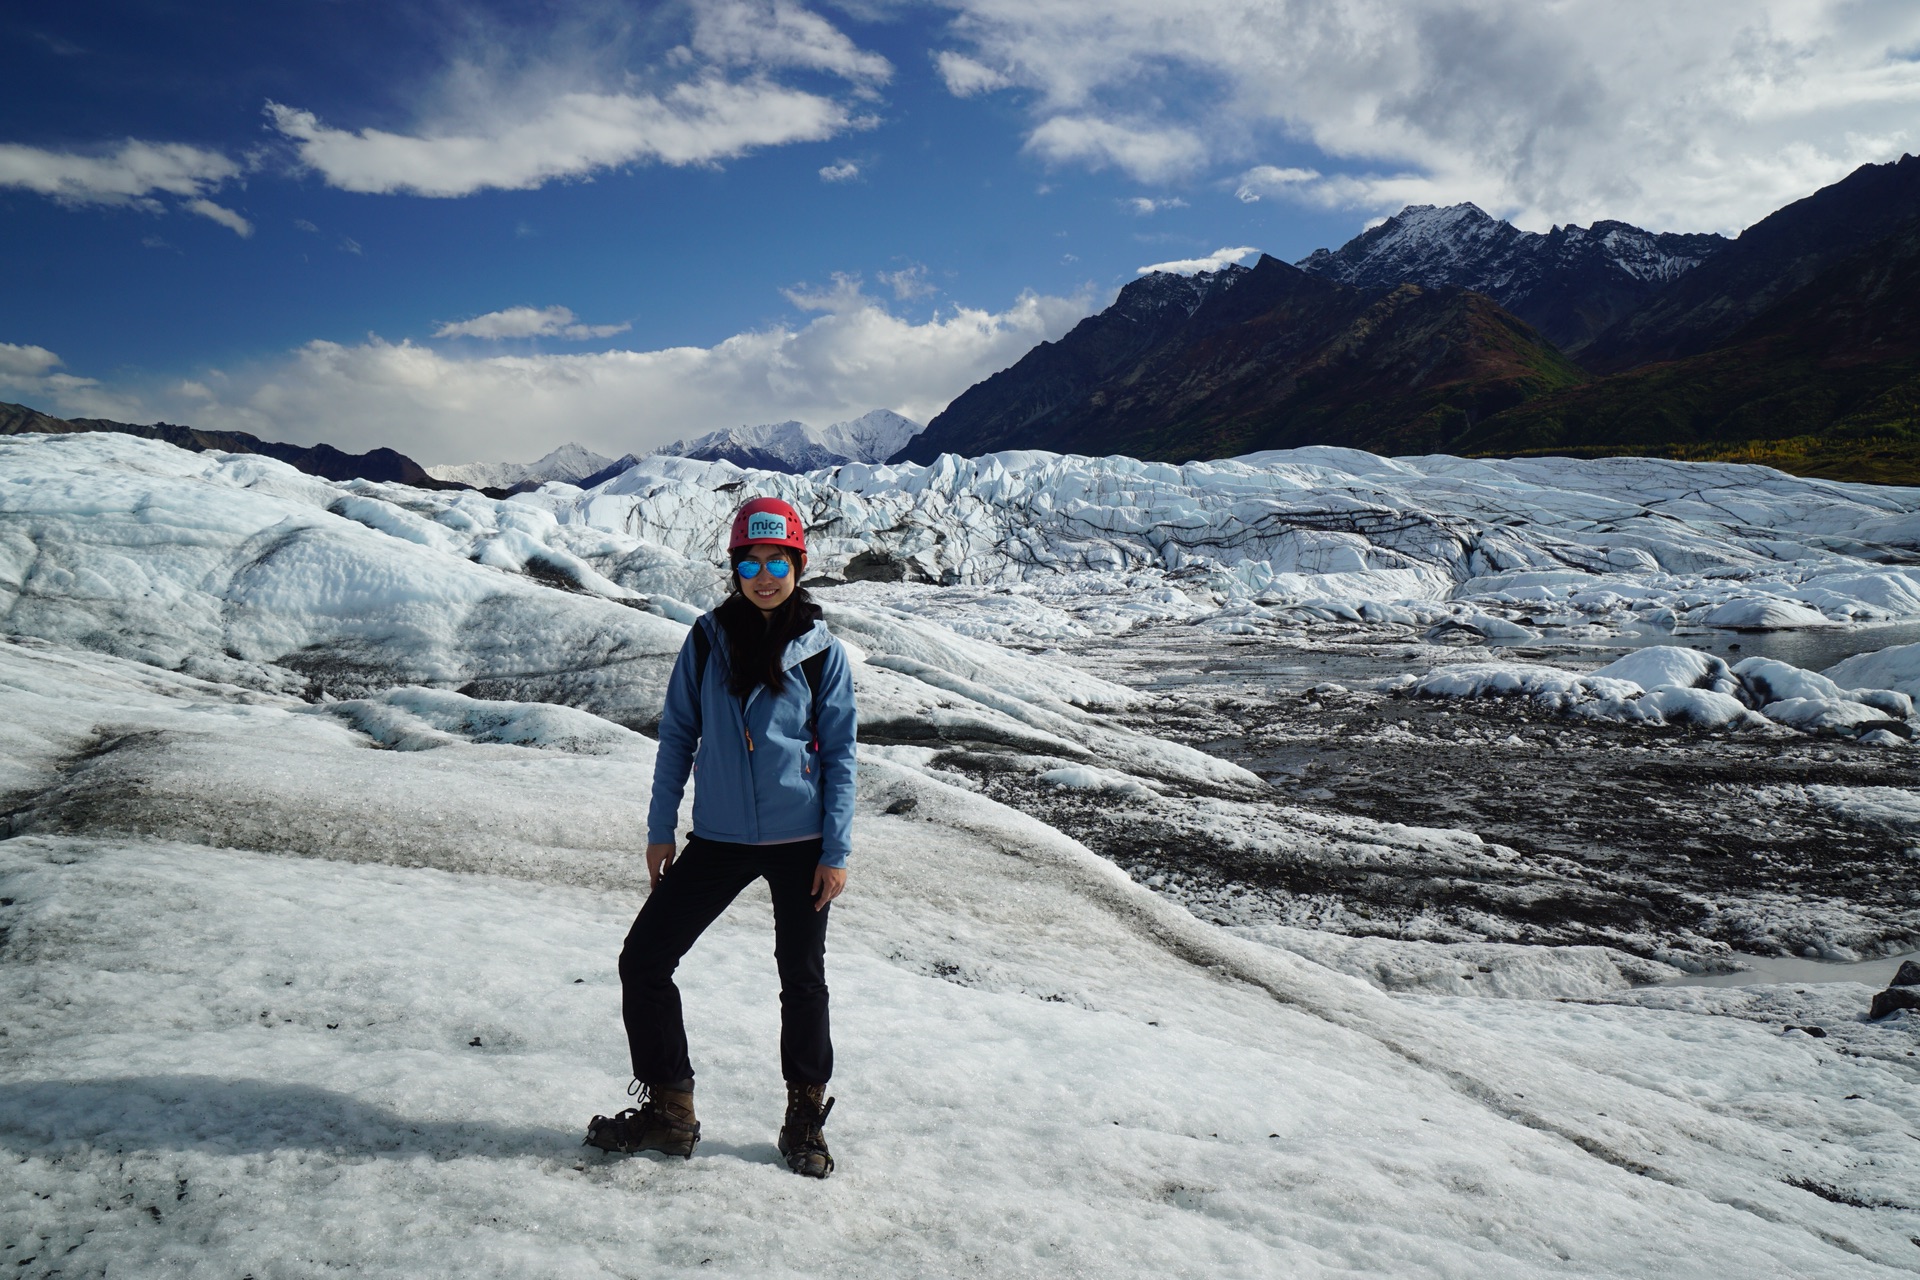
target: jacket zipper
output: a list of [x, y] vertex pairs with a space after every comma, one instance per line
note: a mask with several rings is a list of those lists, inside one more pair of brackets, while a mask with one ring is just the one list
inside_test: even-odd
[[[742, 700], [742, 707], [743, 731], [747, 747], [750, 754], [754, 752], [755, 748], [750, 728], [745, 725], [745, 716], [747, 703], [750, 699]], [[819, 748], [816, 731], [816, 737], [810, 745], [810, 751], [818, 753]], [[803, 761], [803, 774], [810, 775], [811, 770], [810, 761]]]

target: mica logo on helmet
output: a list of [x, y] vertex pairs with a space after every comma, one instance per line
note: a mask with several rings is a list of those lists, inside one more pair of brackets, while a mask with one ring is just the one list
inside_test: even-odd
[[753, 541], [766, 540], [784, 540], [788, 537], [786, 517], [777, 513], [767, 512], [754, 512], [747, 519], [746, 538]]

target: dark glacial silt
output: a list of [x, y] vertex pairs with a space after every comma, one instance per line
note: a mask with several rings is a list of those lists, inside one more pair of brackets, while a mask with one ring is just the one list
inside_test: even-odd
[[[1384, 937], [1607, 945], [1645, 956], [1711, 961], [1729, 950], [1759, 954], [1888, 953], [1920, 946], [1919, 832], [1837, 808], [1823, 788], [1914, 787], [1920, 780], [1914, 752], [1786, 733], [1716, 732], [1571, 720], [1546, 714], [1525, 698], [1421, 700], [1371, 691], [1383, 677], [1474, 656], [1377, 633], [1227, 642], [1183, 628], [1164, 628], [1081, 647], [1076, 663], [1152, 696], [1121, 718], [1134, 727], [1229, 758], [1273, 783], [1275, 816], [1296, 812], [1473, 832], [1488, 843], [1484, 851], [1408, 836], [1381, 856], [1357, 857], [1337, 841], [1289, 848], [1213, 838], [1167, 806], [1128, 804], [1106, 793], [1055, 789], [976, 757], [969, 764], [989, 793], [1038, 815], [1212, 919], [1260, 920]], [[1590, 666], [1616, 655], [1590, 650], [1541, 659]]]

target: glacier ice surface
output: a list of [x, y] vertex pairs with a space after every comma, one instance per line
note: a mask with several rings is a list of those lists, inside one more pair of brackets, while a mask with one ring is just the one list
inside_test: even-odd
[[[0, 1087], [7, 1259], [32, 1268], [315, 1272], [337, 1265], [408, 1276], [695, 1272], [1312, 1274], [1871, 1275], [1910, 1269], [1917, 1179], [1908, 1027], [1850, 1018], [1864, 991], [1625, 990], [1660, 967], [1601, 949], [1427, 943], [1203, 921], [1059, 832], [997, 802], [946, 763], [956, 746], [1095, 803], [1177, 813], [1215, 835], [1379, 866], [1435, 848], [1469, 870], [1509, 858], [1473, 835], [1289, 810], [1243, 769], [1123, 724], [1138, 695], [1050, 651], [1079, 637], [1158, 627], [1263, 635], [1320, 623], [1410, 629], [1484, 617], [1539, 632], [1543, 615], [1614, 627], [1659, 609], [1679, 620], [1757, 591], [1817, 608], [1828, 622], [1901, 615], [1906, 571], [1874, 559], [1913, 544], [1913, 497], [1731, 469], [1373, 459], [1331, 450], [1180, 467], [1031, 455], [783, 478], [658, 459], [591, 492], [557, 484], [512, 500], [313, 480], [269, 460], [186, 453], [130, 438], [71, 436], [0, 441], [0, 779], [6, 1052]], [[747, 485], [806, 499], [835, 626], [850, 641], [863, 708], [893, 735], [863, 746], [854, 890], [836, 907], [837, 1177], [799, 1187], [771, 1150], [780, 1097], [764, 896], [750, 891], [688, 958], [708, 1141], [692, 1163], [582, 1157], [581, 1122], [619, 1102], [623, 1064], [613, 960], [646, 878], [635, 856], [653, 750], [644, 730], [690, 613], [722, 589], [714, 532]], [[1895, 652], [1818, 675], [1666, 647], [1590, 672], [1493, 660], [1429, 678], [1671, 719], [1757, 699], [1859, 706], [1894, 720], [1913, 660]], [[1904, 789], [1817, 797], [1911, 832]]]

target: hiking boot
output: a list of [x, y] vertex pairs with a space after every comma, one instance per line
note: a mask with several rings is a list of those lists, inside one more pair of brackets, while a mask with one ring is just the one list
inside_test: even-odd
[[825, 1085], [802, 1085], [789, 1083], [786, 1117], [778, 1139], [778, 1149], [793, 1173], [824, 1179], [835, 1167], [821, 1130], [835, 1101], [824, 1097]]
[[691, 1081], [688, 1088], [654, 1087], [636, 1082], [629, 1092], [637, 1095], [638, 1107], [625, 1109], [613, 1117], [595, 1115], [590, 1122], [584, 1143], [610, 1152], [625, 1153], [656, 1151], [690, 1158], [702, 1132], [695, 1116]]

